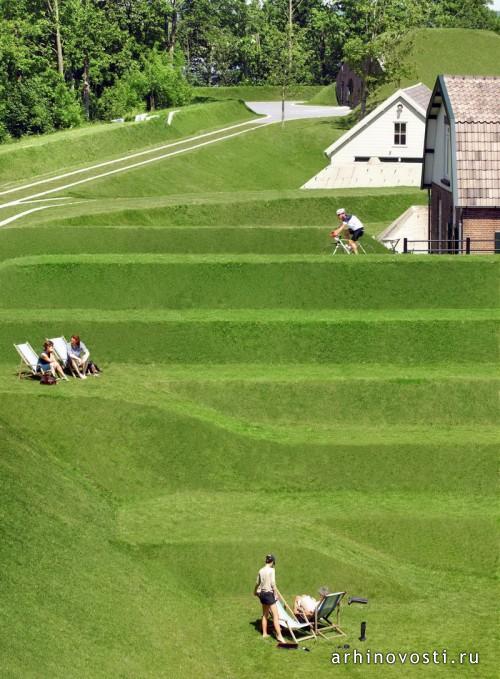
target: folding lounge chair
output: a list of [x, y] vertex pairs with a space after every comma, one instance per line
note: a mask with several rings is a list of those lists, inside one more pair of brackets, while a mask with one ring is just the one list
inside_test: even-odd
[[71, 361], [68, 361], [68, 357], [67, 342], [64, 336], [60, 336], [62, 337], [50, 338], [49, 339], [53, 344], [56, 357], [62, 364], [63, 368], [68, 368], [71, 372], [71, 373], [75, 378], [75, 371], [72, 365]]
[[[38, 362], [38, 356], [28, 341], [21, 344], [13, 344], [21, 359], [18, 375], [19, 379], [21, 379], [23, 375], [31, 377], [50, 372], [39, 367]], [[23, 364], [29, 368], [29, 372], [23, 369]]]
[[286, 603], [278, 600], [277, 604], [280, 626], [288, 631], [295, 643], [299, 643], [296, 637], [296, 633], [300, 635], [300, 640], [304, 640], [317, 637], [313, 629], [313, 622], [309, 621], [301, 622], [297, 619], [292, 610]]
[[[314, 613], [314, 620], [313, 625], [315, 634], [320, 635], [326, 638], [325, 632], [333, 631], [340, 636], [346, 636], [339, 625], [340, 619], [340, 604], [346, 592], [329, 593], [318, 605]], [[335, 612], [335, 622], [329, 619]]]

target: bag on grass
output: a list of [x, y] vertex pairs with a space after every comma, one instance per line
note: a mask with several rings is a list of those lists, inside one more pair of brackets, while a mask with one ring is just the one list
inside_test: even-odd
[[41, 376], [40, 380], [40, 384], [51, 385], [53, 385], [57, 383], [57, 382], [56, 378], [51, 374], [49, 373], [45, 373]]
[[91, 361], [89, 361], [87, 365], [86, 372], [87, 374], [91, 374], [100, 373], [102, 372], [98, 365]]

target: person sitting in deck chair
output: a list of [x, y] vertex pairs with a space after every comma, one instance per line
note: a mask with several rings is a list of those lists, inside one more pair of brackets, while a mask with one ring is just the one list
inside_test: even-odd
[[99, 372], [96, 365], [89, 361], [89, 351], [78, 335], [72, 335], [70, 342], [67, 346], [68, 356], [68, 362], [76, 373], [81, 379], [85, 379], [87, 371], [96, 376]]
[[319, 589], [320, 600], [317, 600], [311, 596], [306, 594], [295, 596], [293, 611], [297, 618], [309, 619], [313, 617], [318, 606], [321, 602], [330, 592], [328, 587], [324, 586]]
[[332, 237], [338, 238], [344, 229], [348, 229], [350, 236], [348, 242], [351, 249], [354, 254], [359, 254], [358, 251], [357, 241], [364, 235], [364, 224], [354, 215], [346, 214], [345, 209], [339, 208], [336, 213], [341, 225], [335, 230], [331, 232]]
[[57, 360], [54, 354], [54, 349], [53, 342], [49, 340], [46, 340], [43, 345], [43, 350], [39, 355], [37, 367], [41, 372], [50, 372], [55, 379], [58, 375], [61, 379], [68, 379], [64, 373], [63, 368]]

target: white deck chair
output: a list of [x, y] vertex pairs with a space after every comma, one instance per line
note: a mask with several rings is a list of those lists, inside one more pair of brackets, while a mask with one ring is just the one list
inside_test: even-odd
[[72, 375], [75, 377], [75, 372], [70, 361], [68, 361], [68, 357], [67, 342], [64, 336], [60, 336], [62, 337], [50, 338], [48, 339], [53, 343], [55, 356], [61, 363], [64, 369], [69, 369]]
[[[13, 344], [21, 359], [18, 375], [19, 379], [21, 379], [23, 375], [32, 377], [49, 371], [44, 370], [38, 366], [38, 356], [28, 341], [20, 344]], [[23, 372], [23, 364], [29, 368], [29, 373], [25, 369]]]
[[[280, 626], [289, 632], [294, 642], [299, 643], [295, 635], [299, 634], [301, 640], [316, 638], [316, 635], [313, 628], [313, 622], [309, 621], [301, 622], [297, 619], [288, 605], [280, 600], [278, 600], [277, 604]], [[286, 611], [288, 607], [290, 612]]]

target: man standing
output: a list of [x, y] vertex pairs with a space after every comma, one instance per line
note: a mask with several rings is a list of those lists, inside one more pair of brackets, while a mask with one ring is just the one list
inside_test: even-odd
[[364, 227], [362, 222], [354, 215], [346, 214], [345, 209], [339, 208], [336, 213], [340, 223], [340, 227], [333, 231], [331, 235], [334, 237], [339, 237], [343, 230], [347, 228], [350, 235], [348, 242], [351, 249], [355, 254], [359, 254], [357, 243], [358, 239], [364, 235]]

